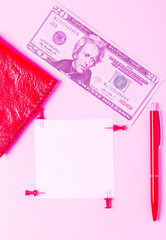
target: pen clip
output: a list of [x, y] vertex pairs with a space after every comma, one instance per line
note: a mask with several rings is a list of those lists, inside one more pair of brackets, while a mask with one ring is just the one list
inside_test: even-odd
[[156, 103], [152, 103], [151, 108], [152, 119], [154, 126], [153, 126], [156, 130], [158, 132], [155, 132], [156, 140], [157, 142], [156, 145], [157, 143], [156, 147], [157, 145], [159, 149], [160, 148], [161, 142], [161, 127], [160, 120], [160, 116], [157, 105]]

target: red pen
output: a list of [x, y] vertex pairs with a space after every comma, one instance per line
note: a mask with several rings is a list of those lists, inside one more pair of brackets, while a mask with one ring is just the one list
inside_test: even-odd
[[158, 159], [159, 161], [159, 156], [158, 151], [159, 153], [160, 137], [160, 126], [159, 111], [158, 111], [155, 103], [152, 103], [152, 107], [150, 113], [150, 156], [151, 160], [150, 164], [151, 190], [151, 203], [153, 220], [156, 221], [157, 219], [158, 214], [159, 190], [159, 166]]

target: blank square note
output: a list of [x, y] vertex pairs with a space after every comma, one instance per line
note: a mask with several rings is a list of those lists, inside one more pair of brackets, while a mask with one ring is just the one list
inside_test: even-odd
[[113, 129], [105, 129], [105, 127], [113, 127], [112, 119], [76, 120], [41, 120], [39, 119], [35, 121], [35, 144], [36, 166], [36, 188], [41, 192], [46, 193], [39, 196], [46, 198], [98, 198], [113, 197], [114, 195], [114, 172], [113, 149]]

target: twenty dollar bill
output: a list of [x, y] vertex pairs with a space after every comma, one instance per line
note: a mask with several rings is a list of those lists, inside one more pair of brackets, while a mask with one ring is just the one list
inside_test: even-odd
[[114, 110], [130, 122], [133, 122], [140, 113], [161, 82], [160, 78], [129, 56], [117, 46], [108, 40], [95, 30], [62, 6], [57, 3], [50, 12], [48, 16], [37, 31], [31, 40], [27, 45], [27, 48], [32, 52], [48, 63], [52, 65], [55, 69], [60, 71], [66, 75], [70, 79], [78, 84]]

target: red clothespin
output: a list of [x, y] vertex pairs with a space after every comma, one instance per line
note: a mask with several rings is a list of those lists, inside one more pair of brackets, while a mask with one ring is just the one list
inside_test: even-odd
[[127, 130], [127, 126], [123, 125], [121, 126], [117, 125], [113, 125], [113, 131], [122, 130]]
[[106, 201], [106, 206], [105, 207], [106, 209], [110, 209], [112, 207], [111, 202], [112, 204], [112, 200], [111, 195], [112, 197], [111, 191], [109, 188], [107, 191], [107, 197], [103, 199]]
[[117, 125], [113, 125], [113, 127], [105, 127], [105, 129], [113, 129], [113, 131], [123, 130], [127, 130], [127, 126], [123, 125], [121, 126]]
[[39, 127], [42, 128], [43, 126], [43, 121], [41, 121], [45, 118], [44, 115], [44, 109], [42, 108], [41, 107], [38, 111], [38, 115], [37, 119], [39, 120]]
[[111, 208], [111, 200], [113, 199], [108, 197], [103, 199], [106, 200], [106, 204], [105, 208], [107, 209]]
[[38, 111], [38, 115], [37, 119], [44, 119], [44, 109], [42, 108], [41, 107]]
[[38, 190], [31, 191], [27, 190], [25, 190], [25, 195], [27, 196], [31, 195], [38, 196], [39, 192], [38, 194]]

